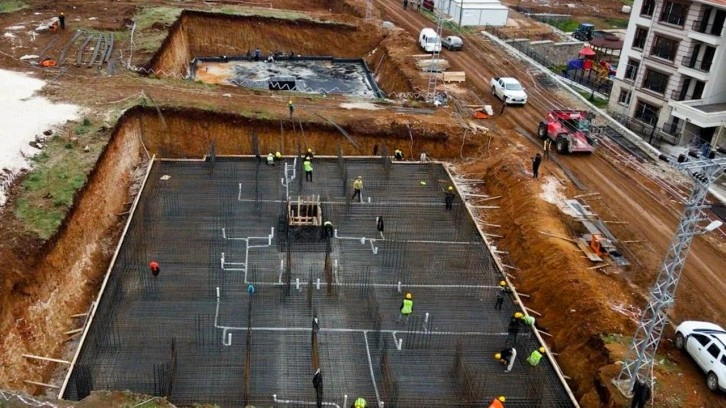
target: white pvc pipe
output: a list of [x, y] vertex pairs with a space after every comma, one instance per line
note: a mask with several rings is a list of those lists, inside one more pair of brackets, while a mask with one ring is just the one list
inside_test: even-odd
[[321, 282], [320, 278], [317, 278], [316, 287], [317, 290], [320, 290]]
[[300, 279], [298, 278], [296, 278], [296, 290], [298, 290], [299, 292], [300, 288]]

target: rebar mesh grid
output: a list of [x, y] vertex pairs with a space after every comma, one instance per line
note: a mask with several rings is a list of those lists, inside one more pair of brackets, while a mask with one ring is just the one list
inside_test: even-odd
[[[223, 405], [303, 406], [315, 403], [312, 375], [319, 366], [324, 378], [323, 404], [340, 407], [363, 395], [372, 405], [385, 401], [386, 407], [481, 406], [484, 400], [506, 394], [508, 407], [568, 407], [573, 406], [546, 357], [536, 369], [528, 366], [524, 358], [539, 345], [529, 329], [523, 330], [516, 345], [519, 356], [510, 374], [492, 356], [507, 345], [507, 322], [517, 308], [508, 297], [501, 311], [493, 310], [501, 275], [458, 196], [451, 211], [445, 211], [443, 191], [451, 182], [441, 164], [390, 163], [387, 159], [348, 159], [341, 156], [331, 159], [314, 158], [314, 181], [283, 185], [284, 165], [268, 166], [258, 160], [217, 157], [204, 163], [176, 161], [155, 162], [64, 395], [67, 399], [80, 399], [93, 389], [124, 389], [169, 397], [176, 404], [207, 402]], [[334, 223], [334, 238], [325, 237], [321, 228], [312, 234], [292, 234], [286, 224], [287, 196], [291, 199], [319, 194], [324, 219]], [[407, 291], [414, 296], [414, 314], [398, 323], [401, 300]], [[351, 200], [353, 178], [363, 176], [362, 204]], [[162, 266], [158, 277], [150, 275], [147, 264], [154, 259]], [[319, 331], [312, 337], [313, 315], [319, 318]]]

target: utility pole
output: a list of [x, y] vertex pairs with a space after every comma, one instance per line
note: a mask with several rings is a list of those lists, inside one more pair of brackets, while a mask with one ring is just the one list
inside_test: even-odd
[[663, 329], [667, 321], [667, 313], [673, 304], [677, 287], [691, 243], [694, 237], [711, 231], [722, 226], [722, 221], [714, 221], [704, 228], [698, 224], [709, 219], [703, 210], [710, 206], [705, 202], [709, 186], [723, 175], [726, 164], [726, 159], [704, 160], [681, 163], [676, 167], [688, 174], [693, 180], [694, 186], [685, 208], [674, 237], [661, 267], [656, 281], [650, 290], [648, 305], [644, 311], [619, 374], [612, 382], [624, 396], [630, 396], [634, 382], [639, 378], [652, 388], [653, 384], [652, 371], [654, 360]]
[[[438, 66], [440, 54], [440, 48], [437, 50], [435, 46], [432, 55], [431, 62], [429, 66], [430, 73], [428, 87], [426, 97], [426, 101], [430, 103], [435, 103], [437, 78], [438, 74]], [[444, 22], [444, 13], [442, 8], [438, 6], [444, 1], [440, 0], [434, 2], [434, 9], [433, 11], [437, 18], [437, 25], [436, 32], [439, 39], [441, 39], [441, 35]]]

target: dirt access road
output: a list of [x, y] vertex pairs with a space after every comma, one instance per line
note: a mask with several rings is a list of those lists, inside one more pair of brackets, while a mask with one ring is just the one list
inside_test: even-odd
[[[640, 241], [629, 245], [633, 265], [621, 275], [642, 301], [654, 279], [674, 233], [682, 210], [681, 199], [666, 191], [666, 187], [678, 193], [688, 189], [677, 177], [671, 182], [667, 172], [650, 165], [633, 164], [630, 156], [612, 143], [606, 143], [597, 153], [589, 156], [561, 156], [560, 160], [586, 188], [581, 193], [599, 193], [599, 199], [589, 201], [593, 208], [606, 220], [616, 220], [624, 224], [614, 224], [612, 230], [621, 240]], [[517, 77], [528, 90], [530, 101], [525, 108], [507, 108], [503, 116], [494, 120], [503, 133], [519, 129], [534, 134], [538, 123], [553, 108], [579, 107], [583, 104], [574, 101], [570, 104], [559, 102], [552, 93], [533, 80], [534, 70], [512, 58], [509, 54], [480, 35], [467, 35], [465, 39], [465, 49], [461, 52], [443, 51], [441, 55], [450, 62], [452, 71], [463, 70], [467, 75], [467, 87], [475, 89], [485, 103], [493, 105], [497, 111], [501, 103], [488, 94], [490, 77], [505, 75]], [[677, 302], [672, 317], [675, 322], [689, 319], [710, 320], [726, 326], [724, 314], [726, 307], [726, 281], [722, 275], [726, 268], [725, 243], [723, 229], [707, 237], [699, 237], [694, 240], [677, 294]], [[379, 2], [383, 12], [383, 19], [392, 21], [416, 37], [421, 28], [436, 26], [430, 19], [412, 10], [403, 10], [401, 3], [393, 0]], [[559, 97], [569, 98], [558, 91]], [[723, 403], [722, 399], [717, 398], [718, 403]]]

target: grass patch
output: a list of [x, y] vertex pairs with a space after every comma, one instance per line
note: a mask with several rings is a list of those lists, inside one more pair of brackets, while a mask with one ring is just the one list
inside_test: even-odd
[[553, 20], [547, 23], [553, 26], [564, 32], [573, 32], [579, 27], [580, 23], [574, 20], [570, 19], [568, 20]]
[[588, 91], [584, 91], [578, 90], [577, 92], [581, 95], [587, 99], [594, 105], [598, 108], [603, 109], [601, 108], [606, 108], [608, 105], [608, 99], [606, 99], [600, 98], [596, 96], [593, 98], [591, 98], [592, 93]]
[[[56, 135], [46, 142], [44, 150], [30, 159], [32, 168], [22, 183], [22, 188], [14, 212], [17, 218], [24, 222], [25, 227], [43, 239], [47, 239], [55, 233], [73, 202], [74, 195], [86, 182], [88, 173], [94, 165], [107, 139], [92, 132], [90, 120], [86, 119], [75, 127], [77, 140], [73, 141]], [[89, 153], [84, 151], [86, 144], [90, 149]]]
[[613, 18], [608, 18], [604, 19], [604, 21], [608, 25], [613, 28], [624, 29], [628, 27], [629, 20], [627, 19]]
[[620, 0], [620, 2], [624, 5], [632, 6], [634, 4], [634, 0]]
[[11, 13], [18, 10], [28, 7], [28, 4], [18, 0], [0, 0], [0, 13]]
[[657, 355], [655, 362], [659, 370], [671, 373], [676, 373], [681, 371], [681, 368], [673, 361], [666, 357], [661, 355]]
[[630, 342], [630, 338], [617, 333], [610, 333], [612, 334], [601, 335], [601, 338], [605, 344], [617, 344], [624, 345]]

